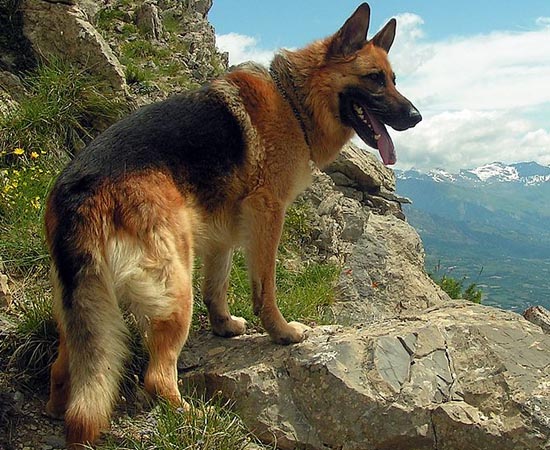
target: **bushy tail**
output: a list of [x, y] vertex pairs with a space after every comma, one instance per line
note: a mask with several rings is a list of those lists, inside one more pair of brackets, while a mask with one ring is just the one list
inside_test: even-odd
[[127, 342], [127, 329], [115, 295], [113, 281], [105, 264], [96, 261], [91, 257], [86, 259], [87, 264], [78, 270], [72, 287], [65, 286], [61, 276], [56, 281], [61, 284], [56, 300], [57, 317], [65, 337], [68, 354], [68, 371], [70, 375], [70, 394], [65, 414], [68, 448], [77, 448], [74, 444], [85, 443], [93, 443], [97, 438], [101, 429], [108, 426], [113, 406], [118, 395], [119, 385], [124, 363], [128, 353]]

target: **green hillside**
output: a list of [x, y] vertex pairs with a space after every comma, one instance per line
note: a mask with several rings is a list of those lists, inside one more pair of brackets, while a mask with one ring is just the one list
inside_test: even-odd
[[550, 309], [550, 183], [528, 186], [521, 183], [500, 183], [484, 184], [436, 182], [428, 178], [416, 179], [398, 179], [398, 192], [414, 200], [405, 210], [408, 220], [418, 231], [422, 237], [427, 254], [426, 263], [427, 271], [451, 272], [453, 276], [477, 283], [484, 290], [484, 303], [522, 312], [527, 306], [539, 304]]

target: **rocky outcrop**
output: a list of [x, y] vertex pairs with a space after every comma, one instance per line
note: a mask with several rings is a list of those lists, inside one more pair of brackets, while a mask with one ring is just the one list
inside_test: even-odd
[[550, 334], [550, 312], [541, 306], [534, 306], [529, 308], [523, 312], [523, 316], [529, 321], [541, 327], [542, 331], [547, 334]]
[[158, 7], [153, 2], [146, 1], [136, 9], [134, 21], [143, 34], [157, 40], [161, 39], [163, 33], [163, 29]]
[[350, 144], [344, 149], [339, 157], [326, 171], [330, 176], [317, 172], [313, 185], [303, 196], [313, 207], [313, 235], [310, 256], [335, 262], [342, 266], [336, 302], [333, 308], [335, 319], [342, 324], [352, 324], [363, 323], [437, 305], [450, 299], [427, 275], [424, 268], [424, 250], [418, 233], [404, 220], [400, 205], [401, 198], [395, 194], [395, 178], [392, 171], [381, 164], [372, 153]]
[[550, 407], [548, 387], [550, 382], [550, 338], [515, 314], [473, 304], [449, 303], [401, 317], [350, 328], [335, 326], [315, 328], [303, 343], [289, 347], [276, 346], [264, 335], [251, 335], [229, 340], [204, 335], [192, 341], [182, 356], [182, 362], [193, 359], [198, 366], [184, 373], [185, 382], [194, 387], [223, 395], [234, 402], [239, 415], [256, 435], [267, 441], [276, 441], [279, 449], [305, 448], [309, 449], [492, 450], [542, 449], [550, 443]]
[[121, 65], [109, 46], [88, 20], [86, 15], [76, 4], [59, 3], [42, 0], [23, 0], [21, 7], [23, 18], [23, 31], [25, 36], [30, 42], [35, 53], [41, 57], [62, 57], [80, 65], [97, 74], [108, 82], [116, 90], [124, 90], [126, 86], [124, 71]]

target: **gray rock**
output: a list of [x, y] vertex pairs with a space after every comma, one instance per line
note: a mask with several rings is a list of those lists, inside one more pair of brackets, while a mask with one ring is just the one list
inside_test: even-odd
[[534, 306], [529, 308], [523, 312], [523, 316], [529, 321], [534, 324], [540, 326], [543, 332], [550, 335], [550, 311], [541, 306]]
[[249, 428], [265, 441], [276, 440], [278, 448], [339, 449], [490, 450], [542, 449], [548, 447], [550, 432], [550, 338], [518, 315], [468, 303], [454, 302], [403, 317], [356, 328], [334, 326], [314, 328], [304, 343], [288, 347], [275, 346], [266, 335], [250, 335], [228, 340], [203, 335], [190, 341], [188, 351], [199, 355], [200, 366], [183, 374], [184, 383], [212, 394], [218, 392], [235, 402], [236, 409]]
[[360, 186], [366, 191], [377, 190], [383, 187], [387, 190], [391, 191], [395, 191], [395, 177], [393, 171], [382, 164], [374, 154], [351, 143], [344, 147], [339, 156], [334, 162], [325, 169], [325, 172], [332, 176], [336, 174], [337, 180], [343, 173], [347, 178], [352, 180]]
[[25, 36], [30, 42], [35, 53], [41, 57], [56, 56], [64, 58], [80, 65], [108, 82], [114, 90], [126, 90], [126, 84], [123, 68], [104, 39], [87, 20], [86, 16], [77, 5], [61, 3], [52, 3], [41, 0], [22, 0], [21, 9], [23, 16], [23, 31]]
[[365, 232], [350, 250], [340, 277], [337, 301], [333, 307], [335, 320], [343, 324], [353, 324], [370, 322], [435, 306], [450, 299], [429, 277], [424, 270], [424, 250], [419, 236], [409, 224], [391, 215], [383, 216], [371, 213]]
[[136, 25], [145, 35], [157, 40], [161, 39], [163, 32], [163, 28], [161, 20], [160, 21], [159, 11], [156, 5], [150, 1], [146, 1], [137, 8], [135, 12], [135, 16], [134, 20]]
[[206, 17], [211, 8], [213, 4], [213, 0], [188, 0], [187, 2], [188, 8], [194, 11], [195, 11], [204, 17]]

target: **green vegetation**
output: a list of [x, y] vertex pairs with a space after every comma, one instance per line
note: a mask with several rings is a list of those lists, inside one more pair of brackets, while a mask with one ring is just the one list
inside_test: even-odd
[[[107, 85], [82, 69], [77, 68], [60, 59], [51, 59], [40, 66], [25, 79], [28, 96], [13, 110], [0, 116], [0, 165], [22, 166], [30, 162], [29, 158], [52, 154], [56, 157], [66, 151], [73, 152], [81, 147], [85, 141], [92, 137], [94, 130], [102, 129], [120, 117], [126, 110], [126, 106], [122, 99], [109, 93]], [[23, 154], [17, 151], [23, 149]]]
[[[195, 62], [188, 68], [187, 61], [191, 49], [188, 41], [181, 35], [193, 30], [184, 25], [184, 17], [188, 12], [186, 7], [180, 3], [174, 1], [174, 7], [164, 12], [161, 18], [163, 34], [159, 42], [153, 39], [133, 23], [128, 12], [128, 6], [131, 0], [116, 0], [100, 10], [95, 19], [95, 24], [100, 32], [113, 44], [119, 60], [125, 66], [126, 82], [136, 91], [142, 93], [156, 91], [168, 92], [180, 89], [187, 89], [197, 87], [204, 82], [219, 75], [225, 70], [219, 56], [214, 53], [208, 57], [209, 61], [201, 67], [199, 80], [194, 72], [198, 69]], [[196, 48], [192, 58], [194, 62], [202, 50]], [[202, 55], [205, 61], [206, 55]]]
[[124, 438], [120, 439], [109, 437], [107, 442], [99, 447], [103, 450], [113, 450], [122, 448], [128, 450], [170, 449], [177, 450], [220, 450], [242, 450], [252, 443], [258, 448], [268, 449], [264, 447], [251, 435], [237, 415], [231, 411], [231, 405], [218, 399], [206, 401], [202, 399], [196, 400], [194, 396], [186, 398], [192, 408], [187, 412], [180, 408], [176, 409], [164, 403], [157, 405], [150, 415], [154, 418], [155, 427], [145, 424], [140, 429], [138, 433], [125, 433]]
[[36, 272], [28, 273], [25, 278], [19, 281], [12, 304], [9, 310], [10, 314], [6, 318], [7, 327], [0, 331], [0, 370], [13, 369], [17, 374], [17, 382], [20, 387], [33, 390], [44, 389], [49, 381], [49, 368], [55, 357], [57, 349], [57, 333], [52, 316], [51, 299], [50, 291], [44, 278], [45, 272], [39, 267]]
[[109, 93], [105, 84], [81, 69], [76, 68], [64, 61], [53, 59], [40, 66], [24, 80], [28, 94], [16, 107], [0, 115], [0, 253], [6, 265], [12, 270], [16, 268], [27, 270], [46, 262], [46, 252], [43, 245], [42, 216], [46, 197], [55, 176], [71, 155], [80, 148], [96, 133], [120, 117], [128, 109], [122, 99]]
[[[481, 305], [483, 293], [478, 287], [476, 283], [471, 283], [464, 288], [464, 284], [467, 278], [458, 279], [451, 276], [447, 273], [440, 275], [441, 270], [441, 266], [438, 264], [435, 269], [435, 273], [430, 273], [429, 276], [453, 299], [462, 299], [470, 301]], [[483, 269], [482, 269], [479, 274], [480, 275]]]

